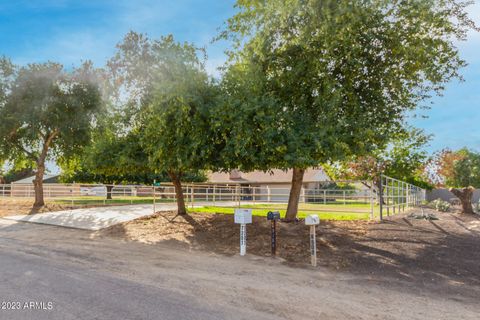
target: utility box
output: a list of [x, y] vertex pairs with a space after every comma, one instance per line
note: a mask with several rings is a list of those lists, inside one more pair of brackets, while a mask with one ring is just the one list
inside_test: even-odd
[[308, 215], [305, 219], [305, 225], [319, 225], [320, 221], [319, 216], [317, 215]]
[[234, 216], [234, 220], [236, 224], [251, 224], [252, 222], [252, 209], [235, 209]]
[[277, 211], [269, 211], [267, 214], [267, 220], [271, 220], [275, 221], [276, 220], [280, 220], [280, 213]]

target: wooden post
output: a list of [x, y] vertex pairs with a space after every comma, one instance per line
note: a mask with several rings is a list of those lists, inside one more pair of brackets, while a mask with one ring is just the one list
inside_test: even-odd
[[271, 193], [269, 185], [267, 185], [267, 202], [271, 202]]
[[325, 206], [326, 204], [326, 191], [324, 188], [323, 193], [323, 199], [324, 201], [323, 200]]

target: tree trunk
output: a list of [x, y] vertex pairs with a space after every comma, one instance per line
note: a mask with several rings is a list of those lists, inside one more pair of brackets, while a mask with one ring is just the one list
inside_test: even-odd
[[472, 205], [472, 201], [473, 193], [475, 189], [472, 187], [468, 187], [466, 188], [459, 189], [455, 188], [450, 188], [449, 191], [451, 192], [460, 199], [462, 206], [462, 213], [467, 214], [474, 214], [473, 206]]
[[56, 130], [55, 131], [45, 136], [43, 144], [41, 153], [36, 161], [37, 165], [37, 170], [34, 181], [33, 180], [35, 194], [35, 198], [34, 207], [41, 207], [45, 205], [44, 198], [43, 185], [43, 181], [45, 170], [45, 163], [48, 153], [50, 146], [54, 139], [58, 136], [59, 132], [60, 131]]
[[377, 189], [377, 193], [379, 201], [379, 204], [385, 205], [386, 204], [384, 198], [385, 200], [384, 194], [383, 196], [384, 191], [384, 187], [382, 185], [381, 177], [377, 177], [374, 179], [374, 183]]
[[173, 172], [169, 172], [169, 175], [171, 179], [174, 186], [175, 190], [177, 205], [177, 209], [178, 215], [186, 215], [187, 213], [184, 198], [182, 186], [180, 178], [180, 174], [175, 173]]
[[290, 192], [288, 205], [286, 215], [284, 221], [289, 222], [295, 221], [297, 215], [301, 192], [301, 188], [302, 188], [305, 169], [293, 168], [292, 183]]
[[106, 198], [108, 200], [112, 200], [112, 195], [113, 185], [107, 185], [106, 188], [107, 193]]
[[43, 184], [43, 180], [45, 171], [45, 167], [44, 163], [42, 164], [37, 164], [37, 173], [36, 171], [34, 182], [33, 180], [35, 194], [35, 198], [34, 207], [41, 207], [45, 205], [44, 199]]

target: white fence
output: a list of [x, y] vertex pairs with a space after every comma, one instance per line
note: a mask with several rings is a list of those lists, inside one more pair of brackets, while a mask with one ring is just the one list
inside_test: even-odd
[[407, 208], [420, 205], [426, 198], [426, 190], [396, 179], [386, 176], [381, 176], [380, 189], [381, 189], [379, 202], [380, 206], [380, 219], [383, 219], [384, 214], [389, 215], [397, 213], [404, 212]]
[[[316, 188], [301, 188], [299, 212], [315, 212], [332, 215], [339, 214], [348, 215], [362, 219], [368, 218], [373, 219], [403, 211], [409, 207], [417, 205], [425, 198], [424, 190], [401, 181], [386, 177], [382, 177], [382, 184], [381, 193], [371, 182], [349, 181], [328, 181], [315, 184]], [[44, 184], [44, 195], [47, 200], [72, 206], [111, 205], [128, 204], [149, 204], [170, 203], [175, 201], [175, 190], [172, 184], [166, 183], [159, 186], [131, 185], [59, 184]], [[184, 199], [189, 207], [209, 207], [222, 208], [251, 207], [255, 209], [286, 210], [290, 191], [290, 187], [278, 187], [268, 184], [252, 186], [237, 184], [226, 185], [202, 183], [183, 184]], [[0, 198], [33, 198], [34, 194], [33, 184], [11, 184], [9, 185], [0, 185]]]

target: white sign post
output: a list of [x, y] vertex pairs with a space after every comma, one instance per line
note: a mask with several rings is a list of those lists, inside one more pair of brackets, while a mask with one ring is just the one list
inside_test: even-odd
[[316, 227], [320, 222], [318, 215], [310, 215], [305, 218], [305, 224], [310, 226], [310, 244], [311, 258], [311, 262], [312, 266], [316, 267], [317, 263], [317, 259], [316, 238]]
[[246, 224], [248, 224], [252, 223], [252, 209], [235, 209], [234, 218], [236, 224], [240, 224], [240, 255], [243, 256], [246, 254], [246, 244], [247, 240], [246, 229]]

